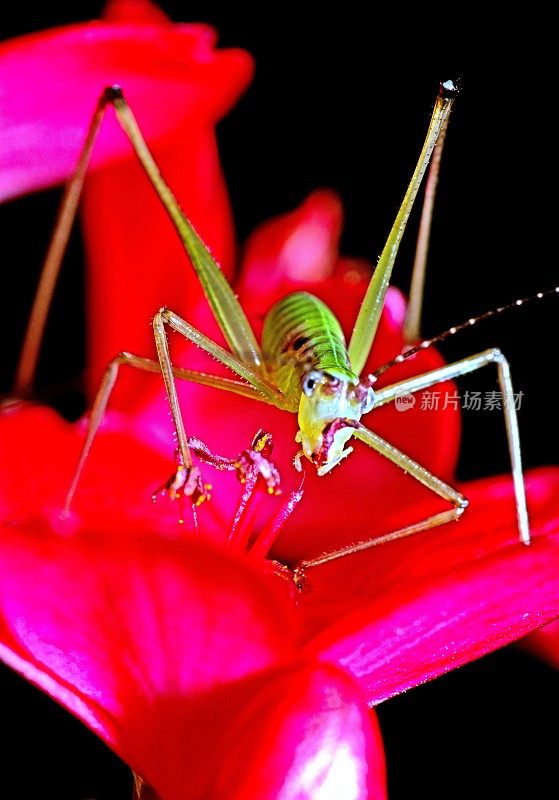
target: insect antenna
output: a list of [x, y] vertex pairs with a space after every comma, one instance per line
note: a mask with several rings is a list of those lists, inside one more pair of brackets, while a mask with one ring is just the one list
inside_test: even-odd
[[501, 314], [505, 312], [559, 293], [559, 285], [548, 290], [524, 297], [515, 300], [502, 306], [489, 310], [478, 316], [469, 318], [469, 319], [433, 337], [424, 340], [412, 347], [408, 347], [397, 356], [380, 367], [371, 374], [376, 378], [395, 366], [438, 343], [443, 341], [459, 332], [470, 328], [480, 322]]
[[[450, 115], [444, 119], [432, 156], [427, 177], [418, 235], [406, 316], [404, 322], [404, 337], [407, 342], [418, 341], [421, 337], [421, 323], [424, 289], [433, 213], [434, 209], [442, 157]], [[456, 94], [460, 89], [460, 82], [456, 81], [452, 85]]]

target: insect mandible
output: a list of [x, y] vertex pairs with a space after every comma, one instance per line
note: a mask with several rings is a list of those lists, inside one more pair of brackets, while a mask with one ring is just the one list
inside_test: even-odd
[[[53, 263], [59, 260], [76, 210], [79, 193], [106, 105], [112, 104], [120, 122], [173, 223], [196, 272], [213, 313], [230, 349], [225, 349], [166, 307], [157, 312], [152, 322], [159, 361], [121, 352], [109, 365], [94, 404], [81, 456], [64, 508], [68, 511], [88, 454], [100, 424], [121, 363], [163, 376], [177, 441], [177, 472], [166, 486], [170, 496], [187, 496], [197, 506], [210, 495], [192, 455], [221, 469], [236, 469], [241, 478], [256, 464], [271, 493], [275, 491], [280, 479], [269, 457], [270, 435], [260, 432], [242, 459], [228, 459], [214, 454], [197, 439], [188, 438], [174, 380], [182, 379], [261, 401], [299, 416], [296, 441], [301, 446], [294, 463], [300, 470], [302, 457], [313, 463], [319, 476], [325, 475], [351, 453], [350, 438], [355, 438], [371, 447], [450, 504], [450, 508], [404, 528], [300, 562], [294, 571], [298, 582], [308, 568], [459, 519], [469, 502], [462, 494], [361, 423], [362, 417], [404, 394], [416, 392], [495, 363], [504, 400], [504, 412], [513, 475], [520, 540], [529, 545], [530, 536], [516, 412], [508, 362], [500, 350], [492, 348], [431, 371], [375, 391], [376, 375], [362, 375], [378, 326], [398, 249], [413, 205], [433, 151], [443, 137], [456, 91], [451, 80], [441, 85], [418, 162], [364, 298], [347, 348], [339, 321], [323, 302], [305, 291], [289, 295], [271, 308], [265, 319], [261, 345], [257, 341], [246, 316], [222, 272], [165, 183], [119, 86], [107, 88], [101, 97], [74, 176], [67, 189], [61, 212], [57, 250], [52, 256]], [[173, 366], [167, 339], [167, 328], [184, 336], [237, 374], [233, 379]], [[457, 326], [440, 336], [422, 343], [379, 369], [377, 374], [461, 328]], [[19, 373], [16, 385], [22, 392], [30, 380], [29, 373]], [[34, 360], [24, 348], [20, 364], [28, 371]], [[428, 223], [422, 235], [425, 242], [428, 237]]]

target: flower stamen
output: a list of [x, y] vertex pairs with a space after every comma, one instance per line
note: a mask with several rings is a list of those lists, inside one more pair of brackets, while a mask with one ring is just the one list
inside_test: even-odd
[[277, 513], [260, 532], [250, 547], [249, 552], [250, 557], [256, 559], [265, 559], [284, 526], [303, 497], [303, 480], [298, 490], [291, 492], [288, 498]]

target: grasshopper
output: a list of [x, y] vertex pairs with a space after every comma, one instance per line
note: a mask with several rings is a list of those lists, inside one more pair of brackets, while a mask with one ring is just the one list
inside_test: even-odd
[[[494, 363], [505, 400], [504, 411], [514, 485], [520, 542], [531, 543], [516, 412], [508, 361], [499, 349], [491, 348], [415, 377], [375, 390], [378, 375], [417, 352], [502, 308], [455, 327], [404, 352], [372, 374], [362, 374], [378, 325], [398, 250], [412, 207], [434, 151], [419, 242], [423, 255], [415, 272], [408, 322], [409, 338], [417, 331], [421, 304], [422, 275], [437, 173], [446, 126], [456, 92], [453, 82], [441, 84], [419, 159], [365, 295], [347, 346], [338, 320], [322, 301], [303, 291], [286, 296], [272, 307], [265, 318], [261, 345], [257, 341], [246, 316], [226, 278], [178, 204], [158, 168], [119, 86], [108, 87], [102, 94], [75, 173], [66, 190], [51, 251], [47, 257], [44, 284], [39, 290], [42, 308], [48, 307], [48, 292], [60, 262], [77, 206], [79, 195], [96, 136], [107, 105], [113, 105], [119, 121], [171, 219], [191, 261], [216, 320], [230, 349], [225, 349], [168, 308], [161, 308], [152, 319], [158, 361], [123, 352], [109, 364], [93, 406], [83, 450], [64, 506], [67, 514], [88, 454], [104, 413], [121, 364], [162, 374], [177, 440], [177, 471], [165, 486], [171, 497], [186, 496], [197, 506], [210, 496], [193, 456], [220, 469], [236, 469], [242, 481], [254, 469], [263, 476], [271, 493], [278, 491], [279, 477], [270, 458], [272, 437], [261, 431], [240, 458], [230, 459], [215, 455], [199, 440], [188, 437], [176, 389], [176, 379], [186, 380], [267, 403], [298, 416], [298, 431], [294, 440], [301, 446], [293, 462], [300, 471], [303, 457], [312, 463], [320, 476], [325, 475], [350, 454], [349, 441], [354, 438], [371, 447], [450, 504], [450, 508], [404, 528], [303, 561], [294, 569], [298, 582], [307, 569], [459, 519], [469, 503], [463, 495], [364, 425], [361, 418], [404, 394], [414, 393]], [[227, 378], [176, 366], [172, 363], [166, 331], [179, 333], [230, 369], [237, 377]], [[28, 342], [40, 340], [41, 313], [35, 309], [15, 386], [21, 391], [30, 383], [34, 358]]]

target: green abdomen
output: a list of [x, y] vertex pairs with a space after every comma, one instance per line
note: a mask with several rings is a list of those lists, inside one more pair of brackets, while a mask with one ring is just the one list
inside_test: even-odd
[[310, 368], [321, 370], [344, 380], [356, 381], [356, 377], [351, 370], [347, 353], [345, 339], [340, 324], [332, 312], [321, 300], [306, 292], [297, 292], [286, 297], [273, 306], [265, 318], [262, 339], [262, 350], [272, 372], [287, 364], [292, 364], [300, 385], [301, 376]]

